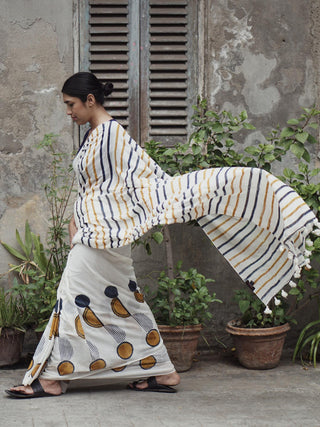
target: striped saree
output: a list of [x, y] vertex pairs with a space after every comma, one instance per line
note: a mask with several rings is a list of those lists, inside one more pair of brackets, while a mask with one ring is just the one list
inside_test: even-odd
[[74, 168], [78, 178], [79, 192], [75, 207], [75, 217], [78, 230], [73, 242], [100, 249], [120, 247], [131, 243], [156, 225], [187, 222], [196, 219], [209, 238], [240, 276], [265, 304], [306, 264], [304, 253], [305, 239], [317, 222], [311, 210], [294, 190], [264, 170], [252, 168], [232, 167], [207, 169], [173, 177], [168, 176], [127, 133], [114, 119], [98, 126], [84, 141], [74, 161]]

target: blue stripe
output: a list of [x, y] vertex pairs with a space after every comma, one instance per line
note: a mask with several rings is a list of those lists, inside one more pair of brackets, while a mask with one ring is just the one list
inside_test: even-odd
[[214, 218], [209, 220], [206, 224], [201, 225], [202, 228], [205, 228], [206, 227], [213, 222], [218, 219], [222, 217], [223, 215], [220, 214], [220, 215], [215, 216]]
[[[286, 227], [286, 231], [287, 230], [298, 223], [299, 222], [300, 222], [303, 217], [307, 216], [311, 213], [308, 209], [308, 211], [300, 215], [300, 217], [295, 221]], [[286, 238], [284, 242], [286, 242], [290, 239], [296, 234], [296, 231], [293, 232], [293, 233]], [[304, 223], [304, 227], [305, 227], [311, 223], [313, 223], [314, 219], [315, 218], [313, 218], [308, 221]]]
[[[240, 276], [249, 268], [260, 261], [269, 251], [272, 245], [276, 239], [274, 238], [272, 242], [268, 245], [268, 247], [264, 253], [258, 258], [250, 264], [245, 267], [239, 274]], [[265, 268], [267, 262], [268, 263], [269, 262], [278, 250], [280, 246], [280, 243], [278, 243], [275, 249], [266, 261], [264, 261], [263, 265], [262, 265], [258, 267], [251, 273], [250, 272], [250, 277], [255, 273], [262, 268]]]
[[[114, 214], [112, 207], [112, 205], [110, 201], [108, 196], [106, 194], [105, 197], [107, 201], [109, 206], [110, 214], [111, 218], [116, 225], [118, 229], [117, 234], [118, 242], [120, 242], [119, 233], [121, 229], [121, 228], [117, 220], [115, 219]], [[99, 199], [100, 201], [100, 196]], [[110, 232], [111, 234], [111, 229]]]
[[136, 206], [140, 207], [144, 215], [145, 219], [146, 220], [147, 220], [147, 216], [145, 210], [141, 204], [139, 203], [137, 203]]
[[[102, 130], [103, 128], [102, 135], [100, 145], [100, 162], [102, 173], [103, 178], [102, 179], [103, 183], [105, 180], [105, 172], [103, 158], [103, 149], [102, 151], [104, 139], [105, 127], [105, 125], [103, 124]], [[110, 140], [110, 130], [111, 126], [109, 126], [108, 141]], [[109, 145], [108, 147], [108, 156], [109, 154]]]
[[[249, 233], [244, 236], [238, 243], [231, 248], [222, 254], [225, 256], [231, 251], [235, 249], [235, 248], [243, 243], [252, 233], [257, 227], [257, 225], [255, 225], [253, 229], [249, 231]], [[223, 246], [228, 244], [235, 238], [239, 236], [239, 234], [249, 226], [249, 223], [247, 223], [243, 228], [236, 233], [227, 241], [218, 247], [217, 247], [221, 252], [221, 250]], [[252, 225], [251, 223], [250, 225]]]
[[258, 181], [258, 183], [256, 187], [256, 192], [255, 197], [254, 204], [249, 221], [252, 221], [257, 205], [258, 199], [260, 192], [260, 188], [262, 172], [262, 169], [260, 169]]
[[253, 169], [251, 168], [250, 172], [248, 188], [247, 189], [247, 193], [246, 202], [245, 200], [243, 211], [241, 215], [242, 219], [244, 217], [247, 209], [249, 197], [250, 197], [251, 184], [252, 180]]
[[108, 220], [104, 210], [102, 201], [100, 197], [100, 195], [98, 198], [101, 210], [103, 214], [103, 217], [105, 221], [106, 222], [109, 229], [109, 235], [111, 249], [113, 247], [113, 243], [111, 231], [111, 226]]
[[137, 217], [138, 215], [140, 226], [142, 223], [141, 218], [139, 212], [135, 211], [137, 210], [132, 209], [133, 212], [136, 213]]
[[277, 282], [272, 286], [262, 295], [261, 299], [264, 299], [273, 289], [277, 287], [282, 280], [289, 274], [291, 275], [290, 273], [292, 270], [292, 263], [290, 266]]
[[[111, 144], [110, 137], [111, 126], [110, 124], [108, 131], [107, 148], [107, 156], [109, 165], [109, 169], [110, 177], [109, 183], [106, 191], [109, 192], [109, 189], [113, 178], [113, 174], [112, 165], [110, 154], [111, 150], [110, 149], [110, 142]], [[105, 182], [105, 177], [104, 180]]]

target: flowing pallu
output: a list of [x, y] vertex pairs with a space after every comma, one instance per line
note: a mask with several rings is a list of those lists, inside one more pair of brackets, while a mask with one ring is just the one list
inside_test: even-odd
[[73, 243], [81, 243], [94, 248], [112, 248], [130, 244], [156, 225], [188, 222], [192, 220], [197, 220], [209, 238], [240, 276], [265, 304], [306, 264], [304, 255], [305, 239], [316, 223], [316, 218], [307, 205], [294, 190], [266, 171], [254, 168], [231, 167], [207, 169], [173, 177], [168, 176], [127, 133], [114, 119], [98, 126], [84, 141], [74, 161], [74, 167], [79, 181], [79, 196], [75, 204], [75, 217], [78, 230]]

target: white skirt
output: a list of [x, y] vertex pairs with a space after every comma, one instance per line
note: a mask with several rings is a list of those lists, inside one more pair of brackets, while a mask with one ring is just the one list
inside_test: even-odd
[[137, 286], [131, 256], [130, 246], [113, 249], [94, 249], [77, 243], [70, 252], [57, 294], [57, 301], [51, 317], [36, 350], [32, 361], [24, 377], [23, 384], [28, 386], [37, 378], [56, 380], [96, 379], [114, 382], [118, 379], [138, 379], [156, 375], [169, 374], [175, 371], [162, 340], [152, 313]]

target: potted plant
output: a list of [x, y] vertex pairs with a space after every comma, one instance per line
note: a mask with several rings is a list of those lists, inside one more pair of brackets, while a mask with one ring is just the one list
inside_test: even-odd
[[270, 305], [266, 307], [250, 290], [243, 289], [235, 291], [235, 299], [238, 303], [241, 314], [239, 319], [230, 321], [227, 325], [226, 330], [233, 338], [238, 359], [241, 365], [250, 369], [268, 369], [275, 368], [279, 364], [286, 335], [290, 328], [288, 321], [294, 321], [291, 317], [286, 314], [286, 304], [285, 299], [288, 294], [283, 290], [275, 297]]
[[165, 271], [161, 272], [157, 281], [157, 287], [155, 295], [151, 298], [150, 303], [159, 326], [159, 330], [167, 348], [170, 357], [178, 372], [182, 372], [191, 368], [193, 359], [197, 348], [199, 336], [204, 323], [208, 320], [212, 318], [210, 307], [213, 302], [222, 302], [217, 298], [215, 293], [210, 293], [206, 284], [214, 280], [206, 278], [194, 268], [191, 268], [187, 271], [182, 271], [182, 261], [179, 261], [176, 266], [173, 279], [167, 276]]
[[11, 365], [18, 362], [20, 360], [24, 338], [25, 329], [24, 328], [28, 320], [28, 315], [25, 302], [21, 297], [11, 295], [13, 293], [5, 292], [3, 288], [0, 288], [0, 366]]
[[29, 316], [29, 325], [36, 331], [39, 338], [46, 325], [56, 301], [56, 291], [62, 275], [70, 248], [67, 239], [67, 224], [69, 220], [67, 210], [71, 194], [73, 190], [73, 175], [71, 165], [64, 166], [70, 161], [70, 154], [60, 152], [57, 148], [57, 136], [51, 133], [45, 135], [42, 141], [36, 147], [45, 151], [50, 159], [48, 182], [44, 186], [45, 195], [47, 200], [50, 214], [48, 231], [45, 248], [41, 242], [40, 237], [31, 231], [27, 220], [25, 224], [24, 242], [18, 230], [16, 230], [16, 238], [18, 249], [1, 241], [2, 246], [19, 262], [11, 265], [8, 274], [12, 272], [16, 274], [13, 282], [12, 293], [18, 295], [22, 295], [26, 303]]
[[20, 295], [24, 300], [28, 316], [28, 322], [27, 326], [32, 327], [37, 333], [43, 331], [50, 316], [56, 300], [56, 291], [61, 275], [57, 273], [52, 262], [47, 257], [39, 236], [35, 235], [30, 229], [28, 221], [25, 222], [25, 239], [23, 241], [18, 230], [16, 230], [16, 239], [19, 246], [19, 250], [1, 241], [1, 245], [14, 257], [18, 260], [18, 264], [10, 264], [10, 270], [6, 273], [16, 273], [17, 275], [13, 280], [13, 284], [11, 292], [17, 299]]

